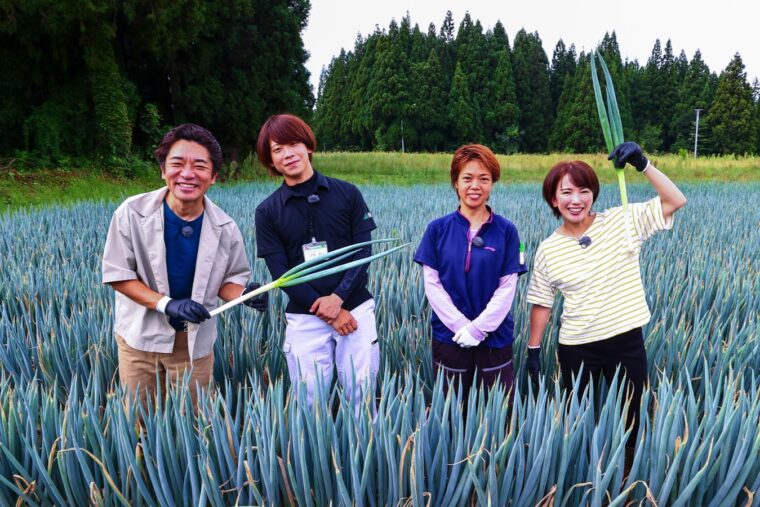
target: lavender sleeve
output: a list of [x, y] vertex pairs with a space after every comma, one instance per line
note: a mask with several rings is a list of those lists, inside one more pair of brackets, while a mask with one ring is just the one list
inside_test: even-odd
[[444, 325], [455, 333], [470, 322], [456, 307], [441, 283], [438, 271], [428, 266], [423, 264], [423, 275], [425, 291], [428, 301], [433, 310]]
[[471, 336], [482, 341], [485, 338], [486, 334], [497, 329], [506, 317], [511, 308], [515, 295], [518, 277], [518, 273], [513, 273], [505, 276], [500, 277], [498, 286], [483, 312], [468, 325], [468, 330]]

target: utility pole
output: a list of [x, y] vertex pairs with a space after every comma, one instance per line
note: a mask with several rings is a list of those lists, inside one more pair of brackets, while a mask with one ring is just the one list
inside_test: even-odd
[[697, 159], [698, 136], [699, 121], [700, 113], [703, 109], [695, 109], [696, 113], [696, 124], [695, 133], [694, 154], [694, 159]]

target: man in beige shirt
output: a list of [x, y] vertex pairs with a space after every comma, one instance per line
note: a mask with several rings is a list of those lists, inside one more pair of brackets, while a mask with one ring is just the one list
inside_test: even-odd
[[[102, 280], [115, 289], [114, 327], [119, 351], [119, 373], [122, 384], [132, 396], [138, 389], [141, 402], [155, 394], [158, 383], [164, 384], [167, 374], [174, 385], [188, 372], [193, 408], [197, 403], [197, 387], [206, 388], [212, 380], [214, 359], [213, 347], [216, 336], [216, 319], [211, 317], [207, 309], [217, 307], [218, 299], [231, 300], [259, 286], [253, 282], [246, 285], [251, 274], [241, 233], [234, 221], [205, 195], [216, 179], [222, 163], [222, 154], [218, 143], [210, 132], [197, 125], [183, 124], [167, 133], [155, 152], [166, 187], [131, 197], [119, 206], [112, 218], [103, 255]], [[266, 309], [267, 301], [264, 295], [246, 301], [247, 305], [262, 311]]]

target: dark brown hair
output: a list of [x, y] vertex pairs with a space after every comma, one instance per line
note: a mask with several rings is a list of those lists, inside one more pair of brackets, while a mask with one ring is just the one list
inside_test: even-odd
[[197, 143], [206, 148], [209, 154], [212, 165], [213, 174], [217, 174], [221, 168], [223, 161], [223, 157], [221, 148], [217, 140], [207, 129], [195, 124], [185, 123], [174, 128], [164, 135], [163, 139], [153, 153], [163, 170], [165, 161], [172, 146], [177, 142], [181, 140], [189, 141]]
[[476, 160], [480, 162], [486, 170], [490, 172], [494, 184], [500, 178], [500, 165], [494, 154], [488, 147], [478, 144], [470, 144], [464, 145], [458, 148], [455, 153], [452, 160], [450, 174], [452, 187], [455, 187], [459, 175], [465, 165], [471, 161]]
[[306, 122], [297, 116], [290, 114], [271, 115], [262, 126], [257, 139], [256, 149], [259, 160], [268, 170], [271, 175], [276, 176], [280, 174], [274, 167], [271, 156], [271, 141], [281, 144], [296, 142], [300, 142], [304, 144], [309, 151], [309, 161], [312, 157], [312, 153], [316, 150], [316, 139], [312, 130]]
[[597, 198], [600, 190], [598, 178], [594, 171], [586, 162], [577, 161], [563, 161], [554, 165], [544, 179], [542, 192], [545, 200], [552, 210], [553, 214], [558, 218], [561, 217], [561, 213], [553, 204], [557, 189], [565, 175], [569, 175], [571, 182], [578, 187], [591, 189], [593, 196], [593, 203]]

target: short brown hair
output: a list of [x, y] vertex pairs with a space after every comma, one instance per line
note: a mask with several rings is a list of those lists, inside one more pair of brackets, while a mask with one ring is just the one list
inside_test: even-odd
[[595, 202], [599, 194], [600, 188], [597, 176], [592, 168], [586, 162], [575, 160], [577, 161], [563, 161], [554, 165], [544, 179], [542, 192], [545, 200], [552, 210], [554, 216], [558, 218], [562, 215], [557, 208], [552, 204], [558, 187], [565, 175], [569, 175], [571, 182], [578, 187], [584, 187], [590, 189], [593, 195], [593, 202]]
[[280, 174], [274, 167], [271, 156], [271, 141], [281, 144], [296, 142], [300, 142], [304, 144], [310, 152], [309, 155], [309, 161], [312, 157], [312, 152], [316, 151], [316, 139], [312, 130], [306, 122], [297, 116], [290, 114], [279, 114], [270, 116], [262, 126], [258, 136], [256, 148], [259, 160], [268, 170], [271, 175], [276, 176]]
[[486, 170], [490, 172], [494, 184], [500, 178], [500, 165], [494, 154], [488, 147], [478, 144], [470, 144], [464, 145], [458, 148], [455, 153], [452, 160], [450, 174], [452, 187], [455, 187], [459, 175], [464, 166], [471, 161], [476, 160], [480, 162]]
[[212, 165], [212, 170], [213, 174], [217, 174], [221, 168], [223, 161], [222, 151], [218, 142], [214, 136], [206, 129], [198, 125], [186, 123], [174, 128], [165, 134], [156, 150], [155, 148], [154, 155], [163, 170], [165, 161], [172, 146], [178, 141], [183, 140], [198, 143], [207, 149]]

